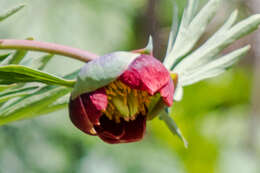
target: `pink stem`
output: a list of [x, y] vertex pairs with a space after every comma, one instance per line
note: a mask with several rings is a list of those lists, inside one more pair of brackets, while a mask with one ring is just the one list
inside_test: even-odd
[[73, 58], [81, 61], [86, 62], [90, 61], [98, 57], [98, 55], [79, 49], [66, 46], [52, 43], [43, 42], [31, 40], [24, 40], [4, 39], [0, 39], [0, 49], [10, 49], [21, 50], [19, 49], [34, 51], [46, 52], [52, 54], [57, 54]]

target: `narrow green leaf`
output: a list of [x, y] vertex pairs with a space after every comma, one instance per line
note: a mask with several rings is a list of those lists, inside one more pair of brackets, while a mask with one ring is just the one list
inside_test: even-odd
[[199, 0], [188, 0], [188, 8], [185, 10], [184, 15], [185, 13], [185, 20], [187, 23], [187, 25], [190, 24], [195, 16], [198, 6], [199, 2]]
[[36, 69], [43, 70], [47, 64], [53, 57], [55, 55], [51, 54], [47, 54], [49, 55], [45, 55], [41, 57], [37, 58], [33, 61], [32, 67]]
[[33, 91], [39, 87], [25, 87], [27, 88], [18, 89], [10, 90], [12, 91], [2, 92], [0, 94], [0, 103], [2, 103], [8, 101], [10, 99], [17, 97], [24, 96], [29, 94]]
[[8, 64], [19, 64], [23, 59], [23, 57], [24, 59], [28, 51], [24, 50], [17, 50], [11, 58], [9, 59]]
[[69, 100], [70, 95], [68, 94], [64, 96], [63, 96], [53, 103], [49, 105], [44, 109], [42, 109], [42, 110], [38, 112], [37, 116], [40, 115], [42, 115], [57, 111], [65, 108], [68, 106]]
[[[209, 40], [207, 40], [207, 43], [209, 46], [212, 42], [213, 45], [217, 40], [218, 42], [218, 38], [223, 36], [223, 33], [227, 32], [233, 25], [236, 21], [238, 14], [238, 10], [234, 10], [230, 16], [220, 29], [212, 36], [211, 36]], [[206, 47], [205, 44], [204, 46]]]
[[165, 110], [163, 111], [161, 111], [160, 115], [160, 119], [163, 120], [171, 132], [179, 137], [179, 140], [180, 138], [183, 142], [186, 148], [188, 147], [188, 143], [182, 134], [180, 130], [175, 122], [173, 118], [171, 118]]
[[[14, 64], [20, 64], [20, 62], [24, 59], [28, 52], [29, 51], [25, 50], [21, 49], [22, 50], [16, 50], [12, 57], [10, 57], [6, 63], [3, 65]], [[34, 38], [30, 37], [25, 40], [34, 40], [32, 39]]]
[[70, 89], [62, 87], [56, 87], [54, 88], [46, 87], [42, 89], [44, 90], [40, 90], [31, 95], [27, 96], [22, 99], [24, 101], [17, 102], [8, 107], [4, 109], [1, 109], [0, 118], [0, 125], [4, 125], [4, 124], [19, 120], [20, 120], [33, 117], [38, 115], [38, 112], [40, 112], [61, 97], [69, 93]]
[[175, 1], [173, 1], [173, 13], [172, 24], [170, 33], [168, 43], [167, 51], [166, 55], [168, 55], [172, 50], [174, 46], [174, 42], [175, 43], [179, 28], [179, 19], [178, 14], [179, 12], [178, 7]]
[[[37, 90], [23, 96], [14, 101], [5, 103], [0, 109], [0, 125], [2, 125], [27, 118], [31, 118], [63, 109], [67, 106], [69, 99], [69, 94], [72, 90], [68, 88], [59, 87], [55, 86], [46, 86], [39, 89], [37, 89]], [[64, 78], [68, 79], [72, 79], [76, 77], [80, 70], [75, 70], [75, 71], [69, 74], [64, 76]], [[16, 90], [10, 90], [10, 92], [14, 91]], [[15, 89], [18, 90], [19, 92], [19, 89]]]
[[25, 66], [19, 65], [7, 65], [5, 66], [0, 66], [0, 84], [10, 84], [15, 83], [34, 82], [39, 82], [51, 85], [59, 85], [63, 86], [72, 87], [74, 86], [75, 82], [74, 80], [67, 80], [48, 73], [30, 68]]
[[38, 112], [37, 111], [37, 115], [34, 116], [37, 116], [44, 115], [54, 112], [64, 109], [68, 107], [68, 101], [64, 101], [63, 103], [59, 103], [52, 105], [49, 106], [44, 109], [43, 109]]
[[6, 59], [11, 53], [8, 53], [0, 55], [0, 61], [2, 61]]
[[0, 92], [4, 91], [5, 90], [13, 87], [17, 85], [15, 84], [11, 84], [13, 85], [0, 85]]
[[0, 22], [15, 14], [17, 12], [21, 10], [25, 5], [20, 5], [16, 7], [9, 10], [5, 13], [4, 14], [0, 14]]

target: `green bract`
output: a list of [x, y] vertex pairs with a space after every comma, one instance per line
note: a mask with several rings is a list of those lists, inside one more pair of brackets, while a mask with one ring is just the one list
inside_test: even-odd
[[84, 93], [90, 92], [102, 87], [112, 82], [118, 78], [128, 67], [140, 54], [128, 52], [122, 52], [124, 51], [120, 52], [116, 52], [102, 56], [94, 60], [87, 63], [81, 70], [77, 78], [77, 81], [71, 96], [73, 100], [74, 99], [78, 96]]

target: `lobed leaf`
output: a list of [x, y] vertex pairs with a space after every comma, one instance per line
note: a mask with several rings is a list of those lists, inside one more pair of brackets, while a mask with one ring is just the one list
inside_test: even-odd
[[167, 69], [171, 69], [179, 63], [194, 47], [197, 42], [204, 32], [207, 26], [211, 20], [214, 16], [218, 8], [220, 0], [210, 0], [200, 11], [194, 18], [192, 18], [196, 9], [197, 5], [195, 5], [197, 0], [193, 0], [189, 1], [188, 6], [184, 11], [179, 31], [178, 32], [175, 43], [172, 49], [167, 55], [165, 58], [164, 63]]
[[194, 18], [188, 17], [194, 7], [190, 4], [194, 4], [194, 1], [190, 0], [187, 8], [185, 9], [180, 27], [174, 46], [168, 53], [164, 62], [164, 64], [168, 69], [172, 69], [172, 72], [178, 74], [178, 84], [175, 92], [174, 99], [178, 101], [181, 100], [183, 93], [183, 86], [190, 85], [199, 81], [216, 76], [222, 73], [232, 65], [249, 50], [249, 46], [242, 48], [222, 57], [219, 56], [222, 50], [224, 49], [235, 41], [252, 32], [257, 29], [260, 24], [260, 14], [254, 15], [235, 24], [237, 18], [238, 12], [237, 10], [234, 11], [220, 29], [200, 47], [192, 52], [190, 52], [199, 38], [203, 33], [207, 25], [214, 15], [219, 4], [220, 0], [210, 0]]
[[200, 68], [194, 69], [190, 72], [187, 71], [187, 75], [186, 73], [181, 79], [180, 77], [180, 82], [182, 85], [183, 86], [191, 85], [192, 84], [208, 78], [214, 77], [224, 72], [229, 68], [248, 52], [250, 48], [250, 46], [246, 46], [246, 47], [233, 51], [233, 52], [226, 55], [215, 60], [210, 62], [204, 66]]
[[232, 27], [228, 30], [222, 28], [221, 31], [214, 34], [212, 38], [207, 41], [199, 48], [195, 51], [189, 55], [175, 67], [173, 71], [177, 73], [181, 76], [188, 71], [192, 70], [190, 69], [198, 68], [206, 64], [216, 57], [221, 51], [235, 41], [255, 30], [257, 29], [260, 23], [260, 15], [258, 14], [250, 17], [238, 23], [234, 26]]

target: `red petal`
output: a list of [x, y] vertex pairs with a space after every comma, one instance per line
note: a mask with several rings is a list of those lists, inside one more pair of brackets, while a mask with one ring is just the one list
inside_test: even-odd
[[99, 120], [103, 113], [101, 112], [104, 111], [106, 109], [108, 102], [106, 93], [104, 88], [101, 88], [91, 93], [88, 93], [81, 95], [82, 100], [84, 104], [86, 112], [91, 122], [95, 125], [99, 125]]
[[69, 105], [69, 110], [70, 118], [74, 125], [82, 131], [86, 133], [91, 135], [95, 135], [95, 131], [92, 124], [89, 119], [86, 113], [81, 97], [80, 96], [73, 100], [70, 100]]
[[174, 85], [172, 79], [170, 79], [166, 85], [159, 90], [161, 96], [163, 100], [167, 106], [171, 106], [173, 103], [174, 87]]
[[169, 80], [170, 75], [169, 74], [168, 70], [164, 67], [162, 63], [153, 57], [149, 55], [142, 54], [142, 55], [132, 62], [128, 69], [119, 77], [119, 81], [120, 80], [124, 83], [132, 88], [146, 91], [150, 94], [152, 95], [165, 85]]

